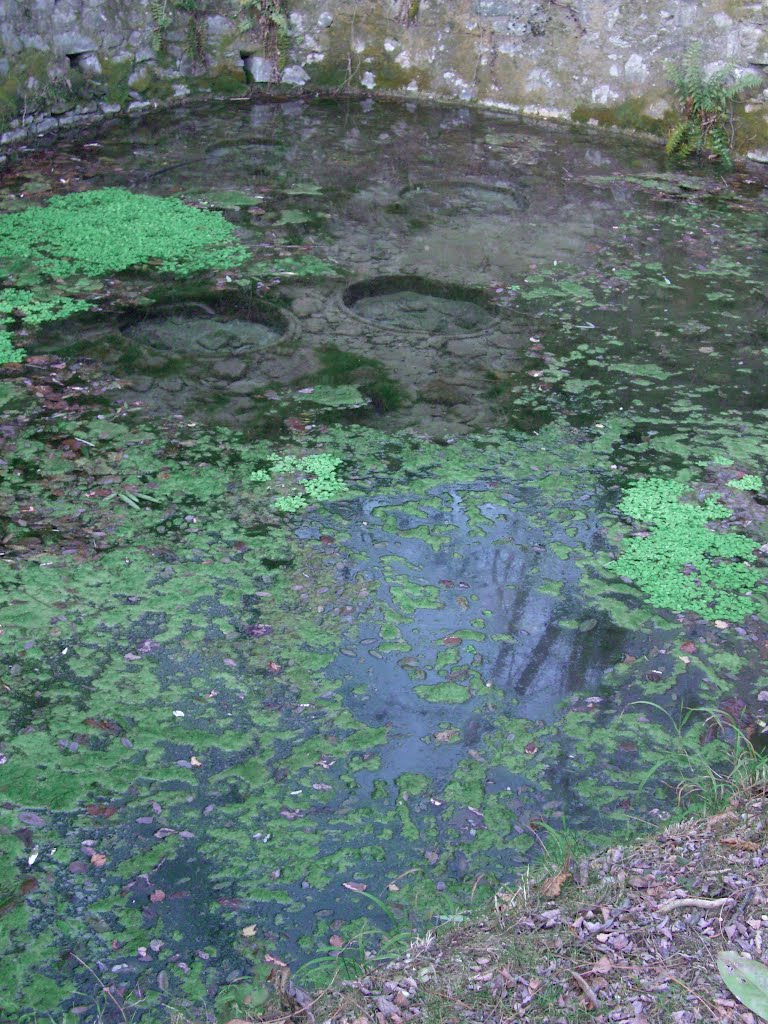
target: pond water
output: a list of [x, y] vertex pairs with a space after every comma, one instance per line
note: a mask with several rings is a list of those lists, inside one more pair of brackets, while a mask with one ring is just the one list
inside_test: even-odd
[[532, 126], [494, 113], [369, 102], [211, 103], [110, 127], [17, 166], [2, 195], [4, 211], [51, 188], [52, 168], [67, 167], [72, 188], [118, 186], [222, 210], [253, 259], [237, 268], [180, 280], [146, 268], [77, 287], [99, 309], [47, 325], [21, 339], [33, 359], [0, 378], [3, 602], [0, 608], [0, 898], [1, 1006], [10, 1021], [168, 1020], [173, 1006], [212, 1021], [258, 1006], [271, 957], [298, 966], [307, 986], [441, 922], [451, 921], [516, 876], [557, 833], [567, 843], [664, 819], [676, 808], [679, 783], [698, 785], [704, 761], [726, 768], [738, 733], [760, 740], [765, 697], [766, 365], [768, 354], [766, 192], [758, 179], [670, 172], [656, 148], [567, 128]]

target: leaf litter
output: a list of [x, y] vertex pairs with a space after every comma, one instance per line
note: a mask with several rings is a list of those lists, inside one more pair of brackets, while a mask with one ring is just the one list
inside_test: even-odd
[[758, 1019], [731, 995], [718, 975], [717, 954], [726, 951], [758, 962], [764, 960], [768, 921], [765, 910], [768, 893], [768, 791], [763, 783], [736, 794], [722, 813], [673, 825], [660, 834], [624, 847], [614, 847], [573, 867], [573, 881], [566, 861], [561, 871], [536, 883], [528, 876], [517, 889], [503, 889], [473, 922], [413, 941], [401, 958], [325, 992], [313, 1012], [327, 1024], [399, 1024], [413, 1020], [458, 1024], [573, 1024], [590, 1021], [594, 1024], [695, 1024], [700, 1021], [758, 1024]]

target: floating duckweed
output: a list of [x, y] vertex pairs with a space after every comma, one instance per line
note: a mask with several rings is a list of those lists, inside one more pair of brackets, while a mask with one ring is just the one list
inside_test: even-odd
[[234, 239], [231, 226], [220, 213], [195, 209], [172, 197], [165, 198], [133, 193], [123, 188], [106, 188], [54, 197], [44, 206], [34, 207], [0, 218], [0, 261], [9, 273], [36, 271], [42, 277], [67, 277], [76, 273], [99, 277], [151, 261], [159, 261], [164, 271], [186, 275], [199, 270], [219, 268], [243, 263], [249, 252]]
[[763, 487], [763, 482], [760, 476], [753, 474], [747, 474], [738, 479], [728, 480], [728, 486], [738, 490], [749, 491], [760, 491]]
[[758, 609], [758, 599], [750, 592], [765, 576], [764, 570], [751, 565], [756, 542], [740, 534], [716, 532], [708, 527], [708, 522], [729, 518], [730, 511], [713, 497], [697, 504], [680, 501], [686, 486], [680, 482], [651, 478], [631, 486], [618, 506], [622, 512], [634, 519], [654, 527], [647, 536], [628, 538], [621, 556], [609, 565], [616, 573], [633, 581], [656, 606], [678, 612], [694, 612], [706, 619], [725, 619], [740, 620]]
[[24, 350], [14, 347], [12, 336], [6, 331], [0, 328], [0, 365], [5, 363], [21, 361], [25, 354]]
[[298, 488], [298, 493], [280, 496], [275, 499], [274, 509], [284, 512], [296, 512], [306, 507], [309, 501], [328, 501], [338, 497], [347, 487], [337, 474], [337, 470], [343, 461], [338, 457], [323, 453], [304, 457], [286, 456], [270, 456], [271, 465], [267, 468], [254, 471], [251, 475], [251, 481], [258, 483], [267, 483], [279, 476], [293, 477], [288, 485]]

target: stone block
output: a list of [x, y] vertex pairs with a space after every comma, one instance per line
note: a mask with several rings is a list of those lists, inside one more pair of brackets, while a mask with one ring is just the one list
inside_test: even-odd
[[300, 86], [304, 85], [309, 79], [309, 75], [300, 64], [290, 66], [285, 69], [281, 77], [281, 81], [285, 84], [290, 84]]

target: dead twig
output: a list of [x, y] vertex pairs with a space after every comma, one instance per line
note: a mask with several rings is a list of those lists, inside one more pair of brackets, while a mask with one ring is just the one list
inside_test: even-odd
[[708, 910], [719, 909], [733, 903], [733, 897], [727, 897], [716, 899], [712, 899], [688, 897], [684, 898], [673, 899], [659, 905], [657, 909], [659, 913], [666, 914], [676, 909], [688, 907]]
[[104, 994], [107, 995], [117, 1008], [123, 1021], [128, 1024], [128, 1019], [123, 1008], [109, 989], [103, 982], [93, 969], [76, 954], [72, 952], [69, 954], [94, 977], [101, 987]]
[[594, 991], [587, 981], [581, 975], [574, 971], [569, 972], [587, 998], [592, 1004], [594, 1009], [598, 1009], [598, 1000]]

